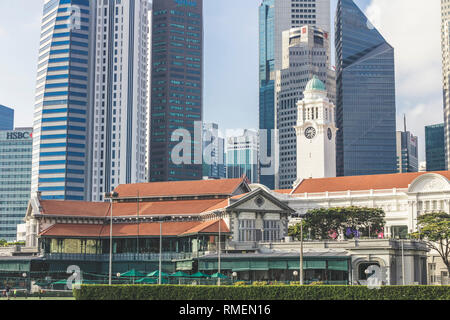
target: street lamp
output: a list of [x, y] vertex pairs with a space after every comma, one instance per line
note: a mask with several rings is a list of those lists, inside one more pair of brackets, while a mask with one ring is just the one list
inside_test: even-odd
[[25, 291], [27, 297], [28, 291], [28, 284], [26, 279], [27, 275], [28, 274], [24, 272], [22, 275], [23, 279], [24, 277], [25, 285]]
[[298, 218], [300, 218], [300, 227], [301, 231], [300, 236], [300, 273], [299, 272], [300, 278], [300, 285], [303, 285], [304, 283], [304, 279], [303, 260], [303, 218], [307, 215], [298, 212], [297, 215]]
[[[220, 280], [221, 266], [221, 221], [219, 218], [219, 231], [218, 248], [218, 286], [222, 285], [221, 284]], [[220, 219], [220, 216], [219, 217]]]
[[297, 270], [294, 270], [293, 273], [294, 278], [296, 278], [298, 275], [299, 274]]
[[236, 282], [237, 278], [237, 272], [233, 272], [232, 274], [233, 280], [234, 278]]
[[163, 219], [161, 219], [159, 220], [160, 228], [160, 240], [159, 257], [159, 273], [158, 284], [161, 285], [162, 283], [162, 227]]
[[106, 199], [110, 199], [110, 248], [109, 267], [109, 284], [111, 287], [112, 283], [112, 247], [113, 249], [112, 240], [113, 218], [113, 200], [118, 198], [118, 196], [119, 196], [117, 192], [108, 192], [110, 193], [105, 193], [104, 198]]

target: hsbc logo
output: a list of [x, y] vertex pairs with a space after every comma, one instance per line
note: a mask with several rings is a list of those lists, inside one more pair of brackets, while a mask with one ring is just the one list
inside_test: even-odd
[[15, 140], [28, 139], [32, 138], [32, 133], [26, 132], [8, 132], [7, 135], [7, 140]]

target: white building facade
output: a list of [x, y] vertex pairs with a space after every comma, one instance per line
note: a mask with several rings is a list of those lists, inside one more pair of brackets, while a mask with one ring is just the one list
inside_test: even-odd
[[[283, 200], [298, 213], [304, 214], [313, 209], [321, 208], [344, 207], [356, 206], [361, 207], [379, 208], [384, 210], [386, 223], [383, 236], [386, 239], [405, 239], [410, 233], [418, 231], [417, 224], [418, 216], [428, 213], [442, 211], [450, 214], [450, 171], [424, 172], [367, 176], [342, 177], [317, 179], [307, 179], [301, 180], [295, 189], [278, 191], [274, 192], [277, 197]], [[434, 276], [432, 280], [429, 276], [428, 283], [433, 284], [445, 284], [448, 280], [448, 272], [437, 252], [431, 251], [428, 255], [428, 264], [429, 274]], [[300, 221], [296, 218], [292, 218], [289, 224], [294, 224]]]
[[147, 181], [148, 134], [149, 64], [149, 25], [148, 21], [149, 5], [148, 0], [129, 0], [125, 1], [98, 1], [96, 11], [95, 75], [94, 82], [93, 136], [92, 179], [92, 201], [102, 201], [104, 192], [109, 192], [119, 184], [143, 182]]
[[316, 76], [308, 84], [304, 92], [304, 99], [297, 103], [298, 111], [298, 116], [297, 125], [295, 128], [297, 136], [297, 184], [303, 179], [316, 178], [336, 177], [336, 135], [337, 129], [335, 123], [335, 106], [327, 97], [327, 92], [325, 86]]

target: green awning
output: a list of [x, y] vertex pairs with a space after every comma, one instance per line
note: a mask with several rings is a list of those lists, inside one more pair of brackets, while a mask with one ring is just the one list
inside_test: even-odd
[[[305, 270], [308, 269], [312, 269], [325, 270], [326, 268], [326, 261], [324, 260], [306, 260], [308, 261], [303, 261], [303, 267]], [[290, 261], [292, 260], [288, 261], [288, 269], [291, 270], [298, 270], [300, 265], [299, 261]]]
[[235, 261], [233, 264], [232, 271], [245, 271], [250, 270], [250, 261]]
[[328, 263], [328, 269], [331, 270], [344, 271], [348, 271], [348, 261], [336, 260], [329, 260]]
[[281, 270], [286, 270], [287, 268], [287, 261], [269, 261], [269, 269], [276, 270], [274, 269]]
[[269, 262], [267, 261], [250, 261], [250, 269], [248, 270], [265, 271], [269, 270]]

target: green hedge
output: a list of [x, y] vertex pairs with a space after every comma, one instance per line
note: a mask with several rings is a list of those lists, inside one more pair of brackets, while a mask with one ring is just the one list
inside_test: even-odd
[[82, 285], [80, 289], [74, 291], [74, 297], [78, 300], [450, 300], [450, 286], [385, 286], [378, 290], [368, 288], [364, 286], [250, 286], [194, 286], [160, 285]]

